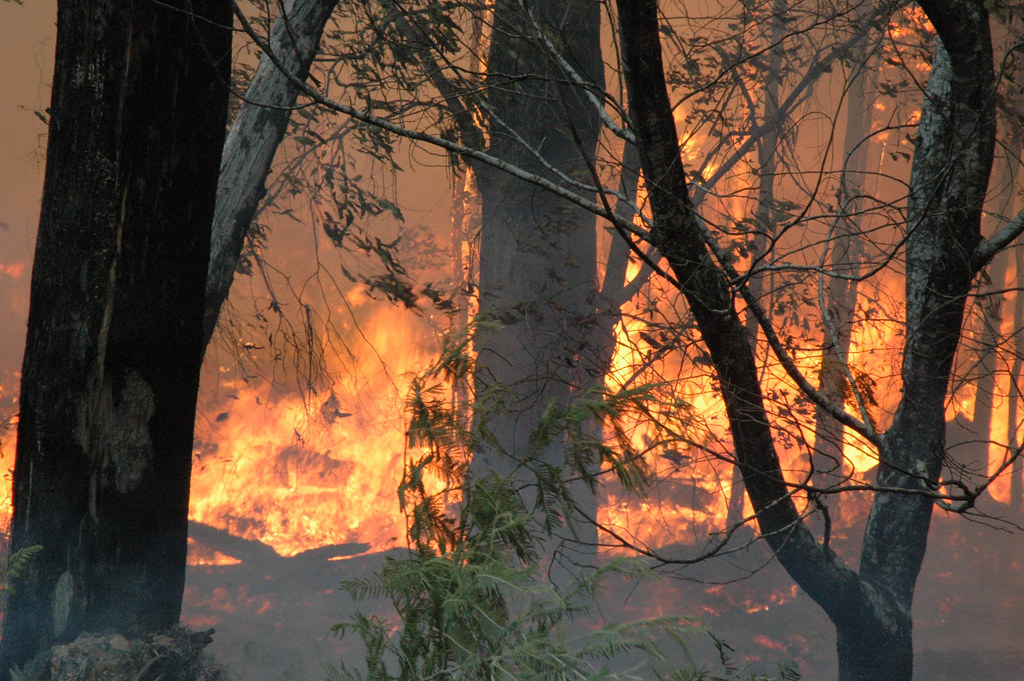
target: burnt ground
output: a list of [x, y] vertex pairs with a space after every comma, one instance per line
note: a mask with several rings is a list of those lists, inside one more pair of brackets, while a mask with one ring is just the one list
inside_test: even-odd
[[[326, 555], [351, 553], [361, 547], [349, 545], [289, 559], [259, 550], [238, 565], [192, 567], [189, 571], [183, 620], [197, 629], [217, 628], [209, 650], [234, 678], [246, 681], [313, 681], [325, 678], [324, 666], [344, 658], [350, 664], [359, 663], [359, 645], [333, 637], [328, 630], [351, 613], [355, 605], [337, 587], [339, 581], [366, 575], [379, 567], [385, 554], [364, 554], [327, 561]], [[916, 681], [1024, 681], [1024, 536], [976, 523], [938, 518], [933, 527], [931, 541], [915, 599]], [[753, 670], [772, 669], [778, 661], [796, 660], [805, 679], [827, 681], [837, 678], [833, 629], [816, 605], [795, 588], [783, 570], [757, 545], [743, 555], [662, 575], [661, 581], [612, 585], [595, 618], [629, 618], [667, 614], [697, 616], [734, 649], [733, 659]], [[701, 635], [694, 639], [693, 656], [700, 665], [714, 670], [715, 653], [709, 639]], [[380, 603], [363, 604], [363, 610], [386, 614], [388, 607]], [[842, 555], [845, 549], [840, 538], [834, 547]]]

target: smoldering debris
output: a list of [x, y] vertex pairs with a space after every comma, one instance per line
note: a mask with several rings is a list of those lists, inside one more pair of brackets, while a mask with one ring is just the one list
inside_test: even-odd
[[119, 634], [98, 635], [84, 634], [70, 643], [55, 646], [41, 654], [20, 669], [12, 669], [11, 681], [158, 681], [227, 681], [228, 676], [220, 666], [212, 662], [203, 652], [212, 640], [213, 630], [191, 631], [182, 627], [174, 627], [164, 632], [151, 635], [141, 640], [130, 640]]

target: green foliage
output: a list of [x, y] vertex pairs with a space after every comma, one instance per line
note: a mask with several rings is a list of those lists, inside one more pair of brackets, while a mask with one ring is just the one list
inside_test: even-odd
[[402, 623], [393, 637], [391, 620], [359, 614], [335, 628], [342, 636], [356, 634], [366, 647], [365, 666], [360, 670], [344, 664], [332, 673], [333, 680], [416, 681], [423, 679], [553, 680], [558, 679], [633, 679], [642, 667], [670, 675], [673, 667], [662, 647], [669, 644], [684, 645], [687, 637], [701, 628], [686, 618], [667, 617], [624, 623], [610, 622], [590, 631], [570, 624], [588, 615], [604, 580], [612, 575], [634, 578], [646, 572], [636, 562], [616, 561], [576, 578], [570, 586], [557, 591], [538, 576], [538, 538], [543, 536], [506, 481], [493, 477], [466, 491], [458, 520], [418, 508], [411, 511], [442, 522], [444, 532], [432, 531], [433, 544], [416, 535], [426, 527], [416, 520], [410, 524], [411, 555], [402, 559], [388, 558], [380, 574], [342, 584], [357, 600], [388, 598]]
[[[487, 434], [465, 428], [467, 419], [448, 403], [446, 386], [472, 376], [473, 364], [468, 351], [473, 330], [491, 323], [477, 319], [469, 331], [448, 337], [438, 362], [414, 380], [407, 403], [410, 447], [424, 453], [408, 461], [398, 495], [408, 519], [408, 556], [386, 558], [381, 572], [340, 585], [357, 601], [386, 599], [394, 608], [393, 618], [359, 613], [334, 627], [335, 634], [358, 637], [365, 650], [363, 665], [344, 663], [327, 671], [331, 681], [558, 681], [572, 679], [580, 681], [766, 679], [743, 675], [728, 657], [728, 646], [714, 638], [724, 676], [713, 676], [692, 664], [691, 640], [705, 628], [688, 617], [666, 616], [623, 622], [606, 620], [594, 611], [608, 583], [654, 578], [644, 562], [615, 558], [594, 569], [579, 570], [557, 589], [540, 575], [555, 518], [564, 523], [571, 514], [572, 499], [563, 472], [537, 465], [529, 453], [524, 464], [537, 477], [538, 508], [527, 508], [511, 479], [492, 474], [467, 482], [465, 477], [467, 454]], [[628, 487], [640, 493], [647, 479], [641, 458], [633, 450], [618, 421], [643, 395], [626, 391], [621, 394], [596, 393], [565, 409], [548, 408], [535, 433], [529, 451], [538, 453], [559, 437], [565, 442], [570, 475], [594, 476], [586, 460], [600, 459]], [[598, 442], [581, 424], [594, 418], [611, 423], [617, 445]], [[442, 481], [442, 491], [431, 493], [430, 474]], [[796, 680], [795, 672], [787, 669], [781, 679]]]
[[16, 589], [16, 582], [21, 578], [26, 575], [35, 556], [43, 549], [43, 545], [34, 545], [18, 550], [9, 556], [6, 567], [0, 570], [0, 592], [14, 593]]
[[[448, 252], [430, 251], [423, 226], [405, 224], [395, 189], [395, 176], [401, 171], [402, 143], [390, 132], [311, 105], [301, 99], [288, 121], [287, 143], [283, 145], [257, 221], [249, 231], [237, 270], [243, 274], [260, 273], [271, 224], [280, 229], [281, 217], [312, 226], [327, 237], [339, 257], [341, 275], [372, 294], [417, 311], [427, 301], [445, 312], [455, 307], [447, 293], [431, 287], [422, 289], [414, 283], [415, 262], [430, 254], [436, 262], [447, 262]], [[321, 42], [321, 49], [311, 68], [310, 80], [349, 105], [371, 111], [398, 124], [418, 126], [424, 118], [447, 127], [448, 106], [434, 94], [436, 72], [432, 59], [451, 60], [464, 41], [460, 37], [469, 12], [452, 0], [416, 0], [399, 4], [388, 0], [340, 0]], [[247, 0], [242, 7], [259, 34], [269, 33], [281, 10], [273, 1]], [[231, 84], [234, 92], [244, 92], [253, 78], [252, 59], [241, 58], [236, 65]], [[258, 53], [251, 40], [238, 46], [243, 55]], [[233, 115], [241, 104], [237, 97], [232, 100]]]

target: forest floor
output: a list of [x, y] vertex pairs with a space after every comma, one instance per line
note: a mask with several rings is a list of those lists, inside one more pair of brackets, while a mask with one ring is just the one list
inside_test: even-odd
[[[235, 566], [195, 566], [189, 569], [183, 622], [196, 629], [217, 628], [209, 650], [234, 678], [244, 681], [316, 681], [326, 677], [325, 665], [360, 664], [360, 645], [331, 635], [331, 626], [349, 617], [357, 607], [338, 587], [339, 581], [365, 576], [378, 569], [386, 555], [401, 555], [401, 549], [383, 553], [370, 553], [326, 561], [329, 550], [288, 559], [260, 551]], [[1024, 535], [976, 523], [936, 518], [915, 599], [915, 679], [922, 681], [1024, 681]], [[805, 680], [830, 681], [836, 678], [835, 631], [817, 606], [797, 588], [761, 545], [756, 544], [746, 555], [665, 574], [661, 580], [639, 585], [612, 585], [594, 618], [608, 620], [672, 614], [697, 617], [734, 649], [733, 660], [753, 670], [771, 670], [781, 661], [796, 660]], [[699, 665], [715, 671], [716, 656], [709, 637], [694, 640], [693, 657]], [[361, 604], [362, 610], [386, 616], [391, 608], [381, 601]], [[842, 555], [845, 547], [839, 539], [835, 549]]]

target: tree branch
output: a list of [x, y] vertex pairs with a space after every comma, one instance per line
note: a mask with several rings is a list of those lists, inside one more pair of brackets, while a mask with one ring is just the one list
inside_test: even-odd
[[1007, 247], [1024, 232], [1024, 211], [1021, 211], [990, 238], [982, 242], [975, 248], [971, 261], [973, 270], [976, 274], [982, 269], [1000, 252]]

